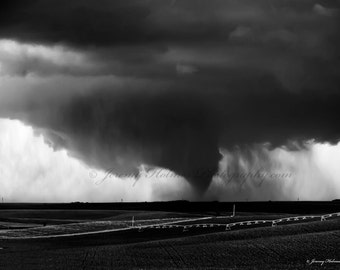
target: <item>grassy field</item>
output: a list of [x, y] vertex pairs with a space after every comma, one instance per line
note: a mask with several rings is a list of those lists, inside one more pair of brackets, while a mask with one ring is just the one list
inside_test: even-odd
[[14, 238], [21, 237], [31, 237], [80, 233], [93, 232], [128, 228], [132, 226], [132, 217], [136, 226], [145, 226], [154, 224], [167, 223], [204, 217], [204, 215], [166, 212], [134, 211], [84, 210], [2, 210], [0, 213], [0, 239], [6, 237]]
[[[160, 240], [155, 239], [151, 241], [148, 233], [131, 232], [127, 234], [114, 233], [92, 236], [82, 236], [73, 242], [69, 242], [65, 239], [55, 239], [51, 241], [34, 240], [30, 241], [0, 241], [1, 245], [6, 246], [1, 254], [0, 269], [29, 269], [129, 269], [133, 268], [158, 269], [182, 268], [193, 269], [218, 269], [305, 269], [312, 266], [305, 265], [307, 259], [337, 259], [340, 255], [339, 247], [340, 239], [340, 220], [333, 220], [326, 222], [314, 222], [306, 224], [302, 224], [224, 232], [193, 236], [183, 235], [179, 238]], [[138, 233], [142, 239], [135, 239], [141, 243], [125, 243], [126, 237], [133, 238]], [[327, 269], [333, 265], [323, 266]]]
[[[305, 261], [314, 259], [321, 260], [333, 259], [340, 260], [340, 218], [336, 217], [323, 221], [318, 218], [288, 222], [272, 227], [271, 222], [257, 226], [236, 226], [227, 231], [225, 226], [210, 227], [211, 224], [223, 224], [259, 220], [271, 220], [299, 216], [293, 214], [257, 213], [246, 212], [240, 213], [235, 217], [225, 216], [209, 216], [206, 212], [190, 214], [174, 212], [154, 211], [102, 210], [16, 210], [0, 210], [1, 225], [5, 227], [0, 232], [0, 269], [142, 269], [321, 269], [339, 269], [340, 264], [308, 265]], [[197, 224], [206, 224], [207, 226], [192, 227], [183, 231], [183, 227]], [[133, 215], [137, 227], [131, 228], [131, 219]], [[12, 228], [21, 225], [20, 229], [8, 229], [6, 224], [12, 224]], [[47, 222], [47, 226], [41, 226], [41, 220]], [[56, 219], [62, 223], [53, 223]], [[171, 224], [165, 226], [159, 224]], [[120, 231], [114, 229], [125, 229]], [[29, 236], [40, 236], [35, 238]]]
[[200, 214], [193, 214], [170, 212], [165, 212], [157, 211], [153, 212], [147, 211], [137, 211], [115, 210], [62, 210], [26, 209], [9, 209], [5, 210], [0, 210], [0, 222], [18, 223], [42, 224], [51, 225], [75, 223], [94, 221], [118, 221], [131, 220], [133, 215], [137, 220], [150, 219], [177, 218], [191, 216], [189, 217], [203, 216]]

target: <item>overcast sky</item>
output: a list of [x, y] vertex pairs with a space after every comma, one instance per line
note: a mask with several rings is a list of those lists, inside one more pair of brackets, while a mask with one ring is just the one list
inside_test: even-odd
[[1, 2], [0, 16], [0, 195], [9, 201], [77, 201], [163, 200], [180, 199], [203, 200], [328, 200], [340, 197], [340, 170], [337, 165], [340, 161], [340, 128], [338, 119], [340, 105], [340, 1], [288, 0], [96, 0], [36, 0], [26, 1], [12, 0]]

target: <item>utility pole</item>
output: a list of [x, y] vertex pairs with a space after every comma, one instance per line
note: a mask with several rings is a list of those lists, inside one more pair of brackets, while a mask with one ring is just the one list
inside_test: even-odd
[[235, 217], [236, 207], [234, 203], [233, 208], [233, 213], [231, 217]]

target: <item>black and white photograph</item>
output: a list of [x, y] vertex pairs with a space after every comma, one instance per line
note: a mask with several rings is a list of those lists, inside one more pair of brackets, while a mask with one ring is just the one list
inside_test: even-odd
[[77, 270], [172, 269], [203, 270], [242, 269], [265, 270], [340, 269], [340, 0], [2, 0], [0, 8], [0, 270]]

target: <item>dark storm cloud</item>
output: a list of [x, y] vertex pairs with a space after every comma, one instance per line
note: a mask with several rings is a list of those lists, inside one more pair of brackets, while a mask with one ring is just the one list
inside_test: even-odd
[[[79, 46], [109, 46], [122, 44], [126, 45], [130, 44], [135, 45], [139, 43], [163, 42], [167, 45], [172, 42], [176, 42], [215, 41], [219, 42], [228, 40], [228, 35], [240, 24], [271, 29], [281, 26], [299, 29], [313, 27], [324, 21], [322, 15], [336, 15], [336, 1], [331, 1], [324, 7], [316, 1], [269, 1], [265, 0], [253, 1], [223, 1], [219, 0], [207, 1], [201, 1], [185, 0], [181, 1], [163, 0], [131, 0], [127, 1], [121, 0], [112, 1], [106, 0], [96, 1], [92, 0], [82, 1], [50, 0], [46, 1], [40, 0], [23, 1], [16, 0], [1, 2], [0, 25], [0, 32], [3, 37], [11, 38], [40, 43], [64, 43]], [[319, 17], [313, 16], [313, 12], [318, 13]]]
[[[159, 93], [159, 89], [152, 89], [149, 84], [146, 89], [121, 89], [115, 85], [115, 91], [104, 89], [98, 89], [84, 92], [65, 99], [61, 93], [51, 93], [45, 89], [33, 90], [26, 94], [25, 101], [16, 107], [12, 106], [11, 112], [5, 111], [8, 116], [21, 119], [42, 130], [47, 139], [52, 141], [56, 149], [67, 148], [73, 155], [91, 165], [121, 175], [137, 175], [140, 164], [167, 168], [185, 177], [200, 191], [206, 188], [217, 169], [220, 156], [218, 150], [218, 126], [216, 122], [217, 116], [207, 103], [202, 98], [177, 91], [168, 91]], [[53, 103], [45, 103], [46, 100], [53, 100]]]
[[137, 1], [74, 1], [70, 2], [65, 0], [59, 1], [54, 0], [46, 1], [34, 0], [29, 2], [17, 1], [5, 1], [4, 5], [1, 12], [1, 31], [3, 36], [37, 42], [61, 42], [79, 44], [90, 44], [94, 45], [103, 44], [107, 44], [115, 42], [125, 42], [142, 39], [141, 31], [142, 23], [149, 12], [147, 8], [139, 5]]
[[[290, 146], [289, 140], [300, 142], [311, 139], [333, 142], [338, 141], [340, 132], [337, 118], [340, 106], [340, 94], [333, 94], [325, 97], [322, 93], [297, 93], [285, 91], [274, 77], [264, 75], [260, 79], [257, 74], [253, 79], [237, 83], [239, 93], [228, 93], [224, 91], [204, 92], [203, 88], [197, 88], [191, 92], [181, 88], [159, 90], [163, 87], [148, 82], [143, 86], [137, 82], [128, 86], [111, 85], [104, 89], [96, 85], [94, 89], [77, 90], [71, 96], [68, 92], [73, 90], [67, 88], [60, 92], [53, 92], [39, 85], [33, 90], [25, 92], [22, 104], [11, 105], [11, 112], [7, 110], [1, 114], [20, 119], [40, 129], [47, 138], [52, 141], [56, 149], [65, 148], [74, 156], [93, 166], [122, 175], [138, 174], [138, 168], [140, 164], [167, 168], [185, 177], [197, 190], [202, 191], [209, 185], [212, 176], [217, 172], [220, 157], [219, 148], [233, 149], [237, 145], [250, 148], [255, 143], [270, 143], [272, 148], [284, 145], [293, 150], [298, 150], [298, 147]], [[255, 89], [265, 89], [259, 94]]]
[[[335, 142], [340, 136], [337, 118], [340, 103], [339, 6], [336, 1], [211, 1], [71, 1], [5, 1], [0, 12], [0, 37], [33, 44], [61, 45], [83, 54], [90, 68], [80, 72], [81, 67], [73, 66], [72, 71], [40, 61], [41, 65], [27, 64], [26, 74], [45, 76], [52, 74], [91, 75], [95, 76], [112, 75], [132, 81], [114, 86], [106, 81], [89, 88], [84, 81], [84, 91], [75, 91], [70, 85], [56, 91], [54, 86], [40, 86], [21, 95], [22, 102], [3, 109], [2, 115], [20, 118], [36, 127], [45, 129], [45, 134], [59, 147], [64, 147], [89, 164], [105, 169], [111, 168], [118, 173], [136, 172], [141, 163], [170, 169], [185, 177], [201, 191], [206, 188], [217, 169], [220, 147], [232, 149], [236, 145], [247, 145], [270, 142], [273, 147], [284, 145], [290, 140], [302, 141], [311, 139]], [[12, 66], [13, 74], [20, 74], [15, 67], [24, 63], [11, 60], [6, 63]], [[34, 63], [40, 59], [28, 56], [26, 63]]]

